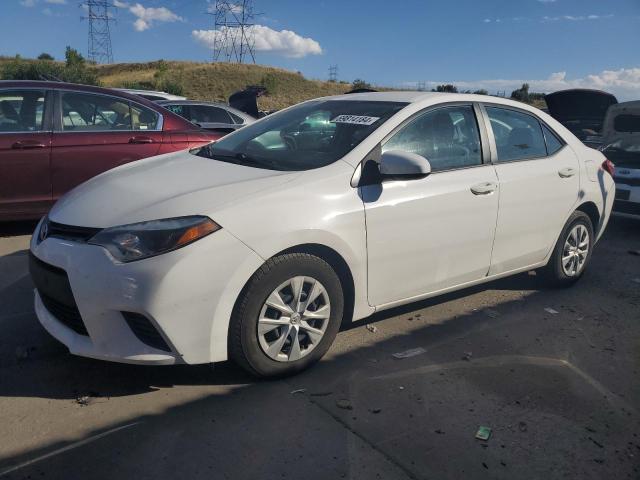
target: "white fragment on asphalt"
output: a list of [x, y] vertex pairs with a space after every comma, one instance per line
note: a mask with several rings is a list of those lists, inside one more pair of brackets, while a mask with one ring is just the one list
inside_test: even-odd
[[425, 349], [421, 347], [417, 347], [419, 348], [410, 349], [402, 352], [399, 352], [392, 354], [393, 357], [399, 359], [403, 359], [419, 355], [427, 352], [426, 351]]
[[558, 311], [550, 307], [547, 307], [543, 309], [550, 314], [554, 314], [554, 315], [559, 313]]
[[296, 394], [305, 393], [307, 389], [303, 388], [299, 389], [297, 389], [290, 392], [291, 395]]
[[370, 325], [366, 325], [366, 329], [369, 331], [373, 333], [376, 333], [377, 331], [377, 327], [373, 325], [369, 324]]

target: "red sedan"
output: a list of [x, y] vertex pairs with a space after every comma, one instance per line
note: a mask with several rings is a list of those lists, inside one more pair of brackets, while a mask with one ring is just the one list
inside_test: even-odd
[[36, 218], [47, 212], [51, 205], [63, 194], [77, 185], [107, 170], [129, 162], [156, 155], [201, 146], [219, 138], [221, 134], [198, 129], [195, 125], [152, 102], [140, 97], [112, 90], [95, 87], [54, 82], [26, 81], [0, 81], [0, 221]]

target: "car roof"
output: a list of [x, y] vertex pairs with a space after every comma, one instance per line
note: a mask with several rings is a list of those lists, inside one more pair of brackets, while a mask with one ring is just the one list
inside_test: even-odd
[[125, 98], [140, 104], [157, 108], [157, 103], [151, 101], [137, 95], [134, 95], [121, 90], [100, 87], [81, 84], [77, 84], [64, 82], [48, 81], [22, 80], [0, 80], [0, 88], [36, 88], [49, 89], [70, 90], [93, 93], [105, 94]]

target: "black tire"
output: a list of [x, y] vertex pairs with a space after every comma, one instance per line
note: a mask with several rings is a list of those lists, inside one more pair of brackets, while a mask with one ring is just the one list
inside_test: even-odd
[[[548, 285], [555, 287], [567, 287], [572, 285], [581, 278], [589, 264], [591, 257], [595, 240], [592, 222], [588, 215], [581, 211], [575, 211], [570, 217], [564, 227], [561, 234], [558, 239], [551, 257], [547, 265], [541, 271], [543, 278]], [[589, 241], [588, 250], [584, 264], [577, 274], [572, 276], [565, 273], [562, 263], [563, 250], [568, 237], [571, 231], [579, 224], [583, 225], [587, 230], [589, 237]]]
[[[253, 375], [260, 377], [280, 377], [295, 374], [309, 367], [320, 359], [328, 350], [336, 336], [341, 324], [344, 310], [344, 297], [341, 281], [330, 265], [319, 257], [303, 253], [293, 253], [276, 256], [270, 259], [254, 274], [245, 287], [236, 304], [231, 317], [228, 342], [229, 355], [232, 360]], [[279, 285], [296, 276], [308, 276], [317, 279], [325, 288], [329, 297], [331, 308], [327, 326], [324, 335], [318, 344], [306, 356], [294, 361], [282, 362], [272, 359], [263, 351], [258, 338], [258, 317], [267, 298]]]

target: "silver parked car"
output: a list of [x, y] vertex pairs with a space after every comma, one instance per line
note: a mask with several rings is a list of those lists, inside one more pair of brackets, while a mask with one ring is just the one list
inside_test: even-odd
[[182, 100], [180, 101], [164, 101], [156, 102], [160, 105], [207, 130], [213, 130], [225, 133], [229, 133], [238, 129], [255, 121], [256, 119], [248, 114], [222, 103]]

